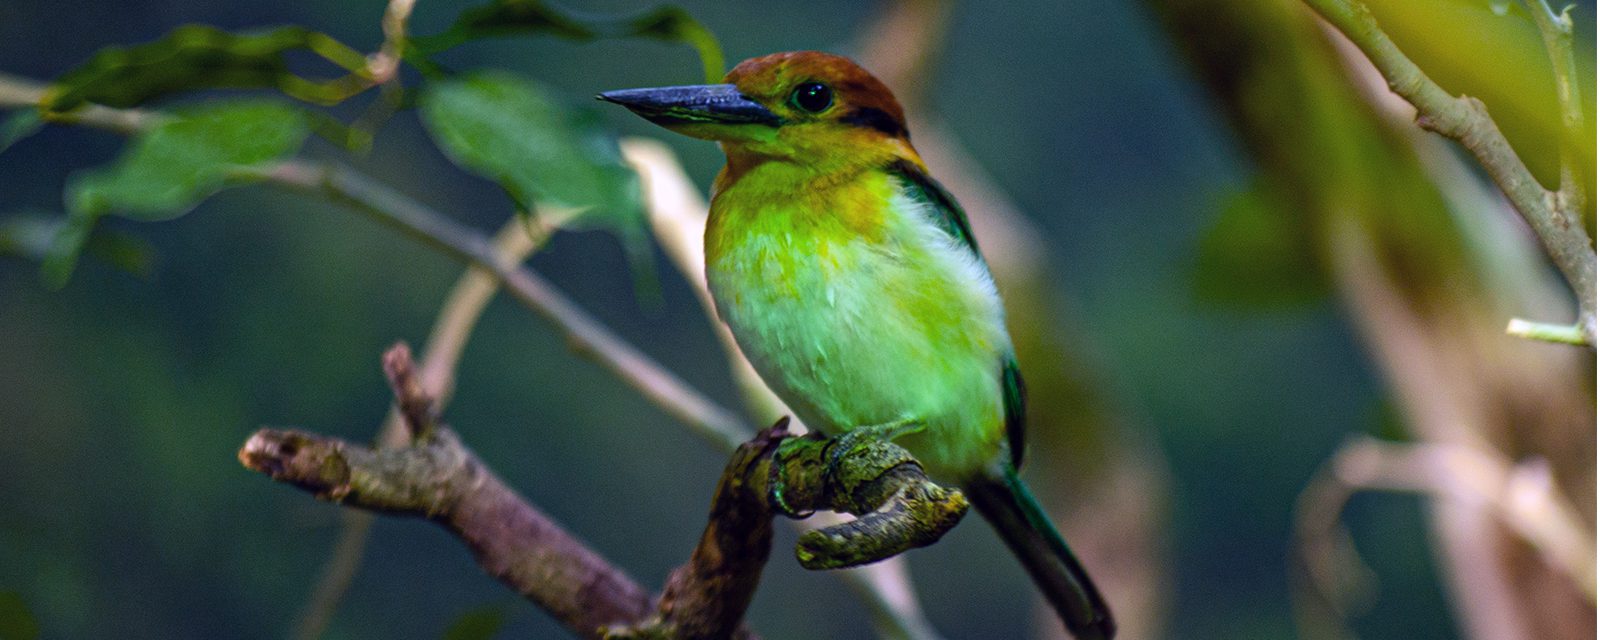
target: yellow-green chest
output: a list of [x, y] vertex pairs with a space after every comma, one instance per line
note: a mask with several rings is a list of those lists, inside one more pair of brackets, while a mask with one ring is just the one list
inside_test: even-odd
[[890, 174], [868, 171], [846, 180], [821, 183], [783, 174], [781, 166], [770, 175], [752, 173], [726, 185], [714, 198], [706, 236], [708, 282], [719, 313], [762, 378], [811, 426], [833, 434], [859, 426], [915, 420], [926, 429], [901, 441], [929, 466], [957, 476], [992, 460], [1004, 432], [999, 367], [1011, 350], [998, 297], [984, 263], [938, 227]]

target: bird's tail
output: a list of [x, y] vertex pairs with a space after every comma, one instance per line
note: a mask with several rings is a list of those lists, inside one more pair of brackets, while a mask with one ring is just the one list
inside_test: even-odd
[[1080, 640], [1110, 640], [1115, 634], [1115, 625], [1108, 607], [1092, 581], [1011, 464], [1003, 464], [1004, 469], [1000, 476], [985, 475], [968, 482], [963, 488], [972, 503], [997, 531], [1006, 544], [1017, 557], [1071, 633]]

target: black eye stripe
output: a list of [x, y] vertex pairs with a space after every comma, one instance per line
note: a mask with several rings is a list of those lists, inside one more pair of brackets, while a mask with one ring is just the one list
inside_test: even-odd
[[883, 109], [863, 107], [851, 111], [840, 118], [840, 122], [873, 129], [894, 137], [901, 137], [906, 136], [908, 132], [902, 123]]

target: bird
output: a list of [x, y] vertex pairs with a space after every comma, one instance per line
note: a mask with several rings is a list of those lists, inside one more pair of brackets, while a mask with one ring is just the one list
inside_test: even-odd
[[825, 434], [889, 438], [915, 456], [933, 479], [958, 485], [1020, 561], [1070, 632], [1079, 639], [1113, 638], [1116, 626], [1105, 600], [1019, 475], [1024, 445], [1024, 389], [997, 288], [961, 206], [933, 176], [911, 143], [903, 108], [882, 82], [848, 58], [815, 50], [769, 54], [740, 62], [717, 84], [615, 90], [597, 95], [671, 131], [719, 143], [727, 161], [714, 181], [704, 242], [707, 284], [717, 312], [758, 374], [804, 424]]

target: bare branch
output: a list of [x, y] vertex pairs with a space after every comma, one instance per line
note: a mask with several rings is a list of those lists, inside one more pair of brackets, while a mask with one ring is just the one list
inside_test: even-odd
[[414, 364], [409, 346], [404, 343], [397, 343], [384, 354], [382, 361], [385, 374], [396, 400], [396, 407], [404, 419], [404, 423], [412, 440], [425, 438], [434, 427], [437, 416], [433, 397], [422, 388], [417, 378]]
[[[1474, 155], [1534, 232], [1575, 293], [1579, 303], [1578, 323], [1588, 345], [1595, 345], [1596, 291], [1596, 254], [1573, 199], [1546, 190], [1535, 179], [1489, 115], [1482, 102], [1469, 96], [1453, 97], [1431, 79], [1401, 51], [1379, 26], [1368, 8], [1358, 0], [1304, 0], [1309, 5], [1360, 48], [1384, 76], [1391, 89], [1418, 109], [1417, 124], [1455, 140]], [[1581, 128], [1581, 108], [1577, 115]]]
[[[446, 426], [438, 425], [401, 448], [376, 449], [302, 431], [263, 429], [249, 439], [238, 454], [244, 466], [307, 491], [321, 499], [386, 514], [424, 517], [445, 526], [472, 548], [484, 569], [584, 637], [688, 638], [753, 637], [740, 625], [770, 551], [773, 515], [800, 517], [823, 508], [863, 516], [854, 521], [802, 535], [796, 554], [810, 568], [835, 568], [873, 562], [934, 542], [957, 523], [968, 508], [962, 493], [933, 484], [904, 449], [878, 438], [789, 437], [783, 420], [736, 450], [720, 481], [706, 530], [689, 563], [674, 572], [657, 607], [641, 586], [564, 530], [499, 480]], [[401, 405], [414, 367], [403, 344], [386, 353], [385, 366]]]
[[318, 498], [387, 514], [424, 517], [444, 525], [470, 546], [486, 570], [506, 585], [541, 606], [569, 628], [586, 637], [599, 637], [598, 629], [639, 619], [652, 610], [650, 594], [506, 486], [447, 427], [439, 426], [430, 436], [409, 447], [381, 450], [300, 431], [261, 430], [251, 437], [239, 454], [244, 466], [312, 493]]
[[1551, 8], [1547, 0], [1523, 0], [1540, 32], [1553, 68], [1562, 123], [1560, 188], [1557, 206], [1581, 214], [1585, 207], [1585, 194], [1582, 168], [1577, 165], [1582, 154], [1578, 146], [1585, 144], [1583, 132], [1584, 126], [1583, 103], [1573, 48], [1573, 23], [1569, 14], [1573, 5], [1569, 4], [1558, 13]]
[[[423, 393], [434, 398], [434, 411], [442, 412], [453, 391], [456, 368], [466, 343], [482, 312], [499, 288], [499, 279], [479, 268], [469, 266], [445, 299], [428, 340], [423, 359], [416, 369], [416, 377]], [[322, 635], [360, 566], [374, 516], [364, 510], [345, 510], [342, 517], [340, 534], [314, 588], [297, 620], [291, 637], [301, 640], [314, 640]], [[550, 230], [534, 219], [526, 223], [514, 215], [495, 237], [494, 246], [503, 263], [509, 265], [520, 264], [549, 237]], [[378, 448], [401, 447], [409, 442], [409, 431], [400, 409], [390, 411], [376, 438]]]
[[[1554, 486], [1548, 466], [1535, 459], [1514, 465], [1492, 450], [1459, 445], [1389, 443], [1362, 436], [1344, 444], [1312, 483], [1301, 494], [1295, 511], [1301, 584], [1334, 620], [1324, 621], [1339, 629], [1345, 615], [1344, 596], [1353, 574], [1358, 581], [1370, 581], [1371, 571], [1363, 567], [1339, 519], [1350, 497], [1363, 491], [1390, 491], [1422, 494], [1437, 500], [1459, 504], [1497, 519], [1541, 554], [1547, 564], [1569, 578], [1592, 604], [1596, 599], [1595, 536], [1586, 530], [1576, 509]], [[1303, 623], [1311, 623], [1316, 617], [1302, 600]]]

